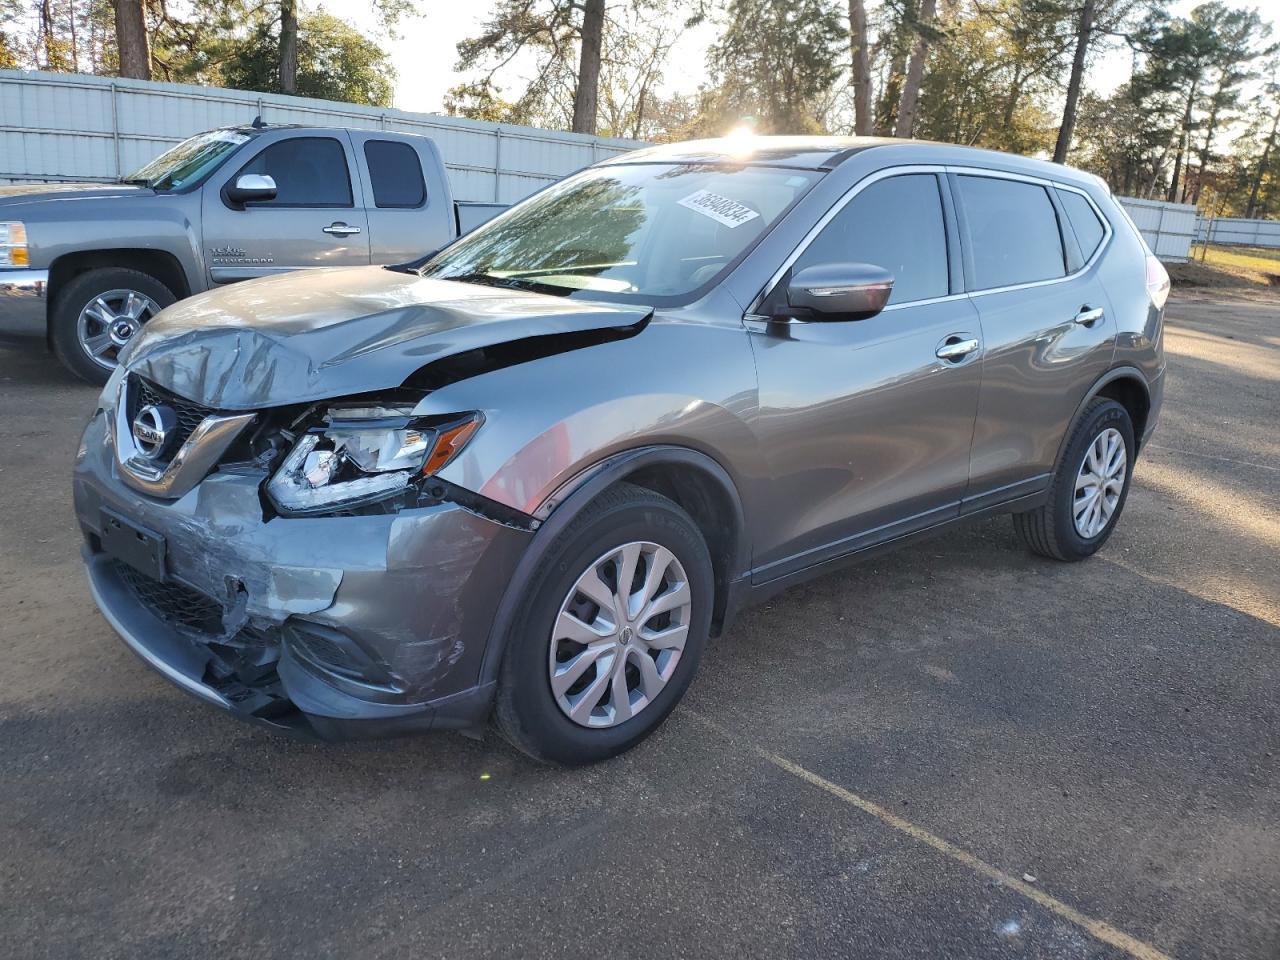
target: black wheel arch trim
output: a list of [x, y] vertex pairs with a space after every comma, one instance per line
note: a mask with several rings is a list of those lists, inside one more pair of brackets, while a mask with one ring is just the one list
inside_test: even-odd
[[[1151, 388], [1146, 375], [1137, 367], [1130, 365], [1122, 365], [1110, 369], [1099, 377], [1085, 394], [1074, 411], [1060, 440], [1057, 455], [1054, 462], [1055, 468], [1059, 465], [1074, 426], [1087, 405], [1108, 385], [1120, 379], [1136, 380], [1141, 386], [1150, 404]], [[1139, 449], [1135, 453], [1140, 452], [1142, 439], [1135, 435], [1135, 442]]]
[[523, 592], [550, 546], [587, 505], [607, 488], [643, 468], [657, 465], [687, 467], [700, 470], [721, 487], [734, 514], [735, 544], [726, 578], [726, 595], [717, 597], [717, 611], [725, 623], [740, 608], [745, 597], [750, 553], [743, 534], [746, 528], [741, 497], [734, 482], [723, 466], [707, 454], [689, 447], [661, 444], [621, 451], [581, 471], [554, 492], [534, 514], [541, 522], [520, 559], [498, 604], [491, 625], [477, 683], [486, 684], [496, 680]]

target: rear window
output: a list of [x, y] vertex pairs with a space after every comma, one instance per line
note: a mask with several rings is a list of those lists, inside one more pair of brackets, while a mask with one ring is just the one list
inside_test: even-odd
[[421, 206], [426, 198], [426, 190], [418, 154], [410, 145], [397, 141], [367, 140], [364, 146], [364, 152], [369, 171], [376, 208], [415, 208]]
[[1040, 185], [1021, 181], [964, 175], [956, 178], [967, 224], [968, 244], [971, 251], [975, 274], [974, 289], [988, 289], [1064, 277], [1066, 273], [1063, 247], [1056, 212], [1047, 191]]
[[1059, 190], [1058, 194], [1072, 229], [1080, 248], [1083, 260], [1087, 262], [1097, 250], [1105, 236], [1105, 227], [1089, 202], [1083, 195], [1067, 190]]

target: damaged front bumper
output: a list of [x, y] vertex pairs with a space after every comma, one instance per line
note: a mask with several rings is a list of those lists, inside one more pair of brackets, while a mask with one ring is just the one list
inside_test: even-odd
[[[73, 481], [76, 511], [85, 539], [83, 552], [94, 599], [111, 625], [141, 658], [185, 691], [248, 720], [332, 740], [476, 725], [488, 717], [493, 685], [481, 683], [481, 665], [495, 609], [532, 534], [447, 501], [387, 514], [267, 519], [259, 492], [265, 475], [252, 471], [217, 471], [177, 500], [165, 501], [137, 492], [120, 480], [103, 411], [89, 423], [77, 459]], [[145, 574], [104, 545], [104, 525], [113, 515], [154, 534], [163, 552], [163, 580]]]

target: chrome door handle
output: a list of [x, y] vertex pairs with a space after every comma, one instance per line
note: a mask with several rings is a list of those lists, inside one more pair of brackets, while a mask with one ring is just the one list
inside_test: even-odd
[[1103, 308], [1090, 308], [1086, 306], [1081, 308], [1080, 312], [1074, 317], [1074, 322], [1085, 326], [1089, 326], [1103, 318], [1104, 314]]
[[958, 361], [979, 348], [979, 341], [975, 338], [960, 339], [952, 337], [936, 349], [936, 356], [940, 359], [951, 361]]
[[323, 232], [337, 236], [346, 236], [361, 233], [361, 228], [349, 225], [343, 222], [336, 222], [326, 227], [322, 228]]

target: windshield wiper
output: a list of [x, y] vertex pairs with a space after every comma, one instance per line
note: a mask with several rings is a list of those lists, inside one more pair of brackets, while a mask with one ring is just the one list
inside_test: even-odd
[[150, 187], [152, 184], [150, 180], [146, 178], [126, 178], [122, 177], [117, 179], [119, 183], [129, 185], [138, 185]]
[[560, 296], [566, 296], [572, 288], [555, 285], [519, 277], [506, 277], [480, 272], [474, 272], [452, 276], [442, 277], [441, 279], [512, 289], [522, 290]]

